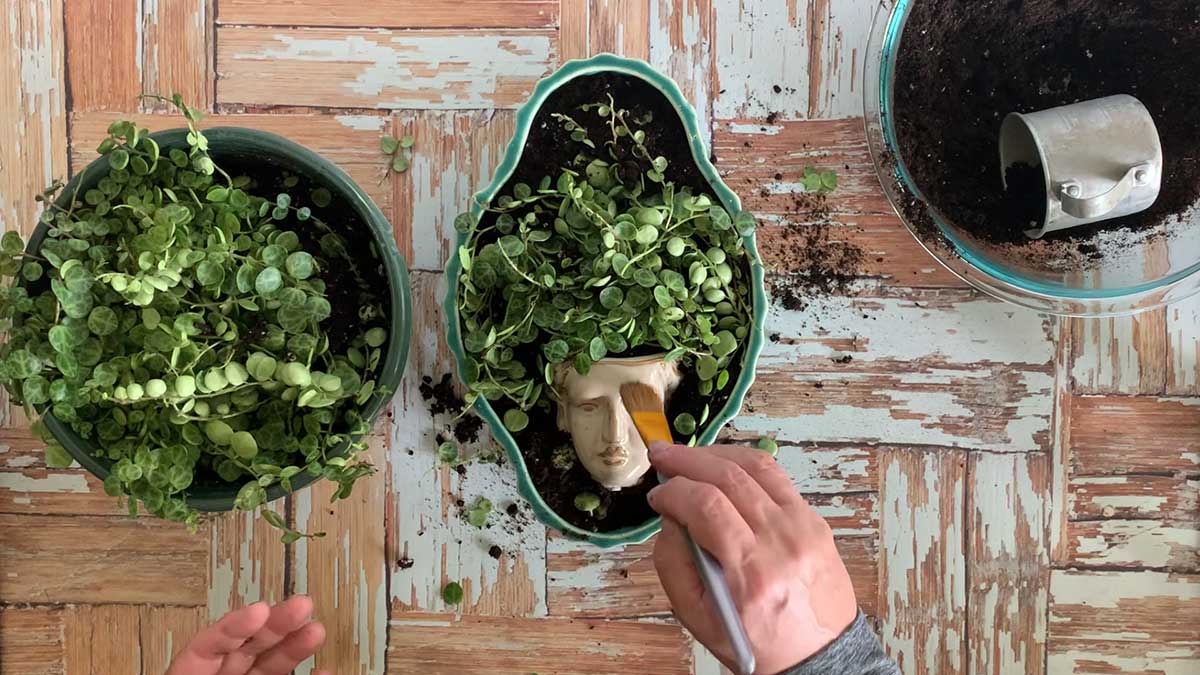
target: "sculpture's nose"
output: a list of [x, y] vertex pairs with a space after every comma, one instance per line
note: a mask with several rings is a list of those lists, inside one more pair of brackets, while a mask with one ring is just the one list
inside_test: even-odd
[[623, 421], [621, 414], [624, 410], [619, 399], [608, 406], [608, 415], [604, 429], [603, 439], [606, 443], [613, 444], [623, 444], [625, 440], [625, 431], [626, 427]]

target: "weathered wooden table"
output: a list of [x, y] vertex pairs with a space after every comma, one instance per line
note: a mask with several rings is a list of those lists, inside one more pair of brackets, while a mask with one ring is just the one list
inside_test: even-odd
[[[861, 120], [863, 46], [878, 0], [601, 0], [8, 0], [0, 17], [0, 222], [27, 232], [36, 219], [35, 191], [86, 163], [109, 122], [127, 114], [154, 130], [179, 124], [137, 100], [140, 93], [176, 91], [213, 113], [205, 124], [255, 127], [286, 135], [337, 162], [366, 188], [395, 224], [396, 239], [413, 270], [416, 322], [405, 384], [371, 442], [379, 473], [334, 507], [324, 484], [288, 500], [285, 513], [299, 526], [329, 531], [327, 539], [285, 547], [253, 515], [215, 518], [196, 535], [151, 519], [128, 519], [83, 470], [49, 470], [19, 411], [7, 411], [0, 422], [0, 669], [1, 673], [158, 673], [198, 626], [243, 603], [307, 592], [331, 634], [315, 665], [345, 673], [516, 674], [719, 673], [718, 665], [672, 621], [644, 544], [609, 553], [572, 543], [536, 524], [476, 530], [458, 516], [455, 499], [485, 495], [502, 508], [516, 498], [512, 468], [478, 465], [463, 476], [435, 466], [435, 421], [417, 392], [421, 375], [440, 375], [451, 367], [438, 307], [452, 218], [489, 177], [514, 125], [514, 112], [536, 80], [568, 59], [608, 50], [642, 58], [677, 79], [710, 122], [717, 164], [764, 222], [762, 240], [769, 259], [805, 165], [835, 167], [842, 185], [832, 198], [837, 234], [868, 252], [858, 294], [824, 299], [803, 312], [773, 311], [760, 374], [734, 438], [777, 432], [794, 481], [832, 522], [863, 607], [907, 673], [1196, 673], [1200, 661], [1200, 300], [1118, 321], [1048, 319], [980, 296], [943, 270], [918, 247], [886, 203], [868, 160]], [[377, 143], [382, 133], [416, 136], [413, 170], [389, 177]], [[438, 590], [448, 580], [462, 580], [468, 597], [458, 613], [442, 605]]]

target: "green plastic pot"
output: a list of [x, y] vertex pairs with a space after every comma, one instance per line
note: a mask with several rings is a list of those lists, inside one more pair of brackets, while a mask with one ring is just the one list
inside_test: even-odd
[[[220, 127], [203, 130], [209, 142], [209, 153], [217, 164], [257, 165], [272, 171], [284, 170], [312, 181], [314, 187], [325, 187], [333, 196], [333, 205], [351, 210], [367, 227], [382, 261], [389, 288], [390, 330], [376, 393], [363, 405], [363, 418], [372, 424], [399, 386], [407, 358], [411, 331], [411, 292], [406, 265], [396, 246], [389, 221], [360, 187], [337, 166], [308, 149], [275, 134], [246, 128]], [[81, 437], [69, 426], [47, 413], [44, 418], [47, 429], [78, 463], [102, 480], [110, 474], [111, 461], [96, 457], [94, 442]], [[187, 492], [187, 503], [196, 510], [214, 512], [232, 510], [240, 484], [229, 484], [215, 479], [211, 482], [196, 482]], [[99, 157], [69, 182], [57, 200], [58, 206], [67, 207], [71, 197], [95, 187], [107, 173], [107, 158]], [[187, 150], [187, 129], [172, 129], [151, 134], [165, 155], [172, 147]], [[30, 238], [27, 251], [37, 252], [49, 229], [48, 225], [40, 223]], [[293, 492], [305, 488], [318, 479], [303, 471], [292, 482]], [[266, 489], [268, 502], [287, 495], [278, 483]], [[345, 453], [349, 440], [334, 453]]]
[[[709, 157], [695, 111], [675, 83], [643, 61], [602, 54], [586, 60], [570, 61], [537, 85], [531, 97], [518, 111], [516, 131], [490, 184], [474, 196], [471, 212], [478, 218], [507, 181], [520, 162], [531, 125], [546, 98], [558, 88], [578, 77], [610, 72], [636, 77], [650, 84], [669, 100], [679, 115], [679, 123], [686, 126], [693, 160], [724, 207], [734, 216], [742, 210], [739, 198], [720, 178]], [[475, 404], [476, 410], [488, 424], [494, 437], [504, 448], [517, 473], [519, 492], [531, 504], [539, 520], [546, 525], [567, 535], [605, 548], [644, 542], [659, 531], [662, 519], [656, 517], [636, 526], [605, 532], [592, 532], [572, 525], [547, 505], [534, 485], [522, 455], [512, 435], [505, 427], [489, 402], [481, 398]], [[763, 345], [767, 301], [763, 284], [763, 269], [753, 233], [743, 239], [750, 258], [753, 301], [753, 313], [750, 337], [741, 362], [742, 369], [727, 403], [698, 435], [698, 444], [712, 444], [722, 428], [738, 414], [748, 391], [754, 380], [757, 361]], [[465, 380], [466, 354], [462, 343], [457, 305], [457, 282], [462, 268], [457, 255], [451, 255], [446, 267], [448, 289], [444, 303], [449, 344], [454, 356], [460, 377]], [[460, 232], [454, 250], [466, 243], [468, 235]]]

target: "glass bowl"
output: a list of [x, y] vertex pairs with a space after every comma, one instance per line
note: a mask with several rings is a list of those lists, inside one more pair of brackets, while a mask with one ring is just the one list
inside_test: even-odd
[[896, 0], [891, 4], [882, 1], [876, 13], [865, 63], [865, 123], [869, 145], [876, 171], [889, 201], [919, 243], [954, 274], [981, 291], [1016, 304], [1054, 315], [1099, 317], [1131, 314], [1184, 299], [1200, 291], [1200, 207], [1194, 206], [1176, 221], [1134, 234], [1130, 231], [1098, 232], [1089, 243], [1100, 255], [1073, 254], [1042, 240], [1018, 246], [988, 242], [959, 227], [923, 198], [904, 162], [892, 117], [895, 72], [898, 52], [906, 20], [918, 0]]

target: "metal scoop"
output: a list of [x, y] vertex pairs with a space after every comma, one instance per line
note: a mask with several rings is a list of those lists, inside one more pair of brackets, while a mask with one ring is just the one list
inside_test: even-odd
[[1011, 113], [1003, 121], [999, 143], [1002, 178], [1007, 189], [1009, 168], [1021, 163], [1041, 168], [1044, 179], [1046, 201], [1043, 220], [1038, 228], [1026, 230], [1026, 235], [1035, 240], [1051, 232], [1134, 214], [1152, 206], [1159, 194], [1163, 172], [1163, 157], [1160, 139], [1152, 116], [1140, 101], [1129, 95], [1117, 95], [1027, 114]]

